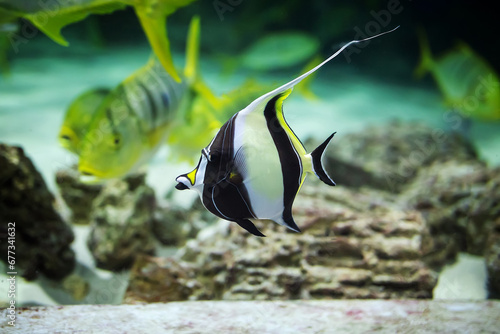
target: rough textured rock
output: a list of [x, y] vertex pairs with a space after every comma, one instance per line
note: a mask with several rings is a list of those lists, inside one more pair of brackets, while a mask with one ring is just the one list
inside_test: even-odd
[[119, 270], [131, 266], [136, 256], [140, 253], [150, 254], [154, 252], [155, 244], [151, 231], [151, 227], [154, 216], [155, 202], [154, 191], [145, 184], [145, 174], [130, 176], [123, 180], [113, 180], [108, 182], [94, 201], [91, 219], [91, 230], [87, 242], [89, 248], [99, 268], [111, 270]]
[[[262, 239], [253, 237], [234, 224], [220, 222], [217, 227], [202, 230], [196, 240], [188, 242], [176, 259], [182, 268], [192, 268], [191, 274], [199, 284], [195, 284], [190, 299], [281, 299], [312, 298], [430, 298], [436, 281], [437, 272], [446, 264], [454, 260], [460, 250], [475, 254], [496, 254], [494, 246], [486, 247], [495, 221], [500, 215], [500, 172], [489, 168], [477, 158], [473, 147], [459, 136], [417, 124], [392, 123], [387, 126], [373, 127], [362, 133], [343, 137], [328, 154], [327, 161], [336, 164], [331, 173], [340, 186], [331, 189], [311, 178], [299, 193], [294, 205], [294, 217], [304, 233], [294, 234], [273, 223], [261, 223], [259, 227], [269, 237]], [[496, 268], [496, 255], [491, 255], [491, 268]]]
[[130, 282], [123, 303], [157, 302], [166, 302], [187, 300], [192, 293], [195, 287], [198, 288], [196, 280], [193, 279], [193, 272], [192, 268], [184, 267], [176, 261], [170, 258], [161, 258], [142, 255], [137, 257], [130, 273]]
[[487, 242], [485, 256], [489, 279], [488, 284], [490, 294], [489, 297], [490, 298], [500, 299], [500, 216], [497, 217], [494, 228], [491, 233]]
[[442, 250], [453, 248], [476, 255], [484, 255], [486, 242], [492, 230], [494, 221], [500, 216], [500, 170], [490, 170], [482, 163], [478, 161], [449, 161], [447, 162], [436, 162], [424, 169], [419, 170], [418, 174], [411, 183], [407, 185], [399, 199], [402, 205], [419, 210], [424, 215], [433, 235], [442, 246]]
[[93, 202], [102, 189], [102, 185], [96, 184], [87, 184], [80, 182], [79, 177], [80, 175], [76, 169], [64, 169], [56, 172], [56, 183], [59, 188], [59, 191], [65, 203], [71, 211], [71, 222], [75, 224], [90, 224], [90, 216]]
[[171, 205], [167, 203], [159, 205], [156, 210], [152, 228], [154, 236], [164, 245], [182, 246], [190, 239], [195, 238], [199, 231], [215, 222], [217, 218], [205, 209], [200, 201], [195, 201], [190, 209], [186, 209]]
[[[75, 263], [75, 256], [70, 246], [74, 236], [72, 230], [62, 219], [54, 208], [54, 197], [48, 190], [44, 180], [31, 161], [24, 153], [23, 148], [0, 144], [0, 245], [1, 259], [6, 263], [8, 245], [15, 245], [15, 271], [28, 279], [35, 279], [38, 273], [42, 273], [50, 278], [59, 279], [67, 275], [73, 270]], [[13, 230], [8, 230], [10, 222], [15, 223], [15, 243], [8, 243], [7, 239]]]
[[67, 276], [61, 283], [63, 289], [71, 295], [74, 300], [79, 301], [83, 300], [88, 294], [90, 290], [89, 283], [82, 277], [75, 273], [71, 273], [73, 274]]
[[491, 169], [478, 159], [474, 149], [468, 141], [456, 133], [445, 132], [441, 129], [433, 129], [421, 124], [406, 124], [394, 122], [387, 125], [371, 127], [362, 132], [344, 136], [336, 142], [335, 149], [328, 152], [327, 162], [339, 185], [358, 188], [363, 187], [378, 189], [394, 197], [400, 207], [419, 211], [428, 225], [435, 244], [433, 253], [426, 258], [426, 262], [433, 267], [439, 269], [446, 260], [453, 260], [459, 251], [467, 252], [475, 255], [485, 255], [488, 237], [491, 235], [495, 221], [500, 215], [500, 169]]
[[[216, 221], [215, 217], [205, 210], [199, 210], [203, 206], [198, 200], [194, 203], [192, 209], [188, 210], [174, 205], [167, 201], [161, 201], [155, 205], [154, 214], [154, 218], [151, 224], [151, 229], [154, 237], [159, 240], [162, 244], [169, 246], [181, 246], [185, 244], [188, 239], [194, 238], [201, 229]], [[63, 169], [56, 172], [56, 181], [62, 198], [71, 212], [70, 222], [76, 224], [89, 224], [92, 218], [94, 206], [92, 205], [103, 189], [103, 185], [99, 184], [89, 184], [81, 182], [79, 178], [80, 175], [77, 170], [73, 169]]]
[[[191, 299], [221, 299], [230, 300], [275, 299], [370, 298], [430, 298], [438, 275], [421, 259], [433, 251], [433, 243], [426, 225], [419, 213], [415, 211], [402, 211], [394, 204], [383, 199], [374, 200], [373, 194], [354, 192], [348, 189], [322, 189], [320, 193], [313, 185], [304, 185], [294, 210], [296, 219], [304, 233], [288, 233], [283, 227], [271, 222], [260, 223], [259, 227], [268, 238], [256, 238], [235, 224], [222, 221], [215, 226], [202, 231], [195, 240], [191, 240], [180, 251], [176, 260], [179, 267], [187, 268], [195, 282], [190, 279]], [[130, 285], [136, 285], [135, 281], [154, 281], [155, 277], [169, 275], [165, 268], [154, 268], [155, 260], [142, 263], [134, 271]], [[135, 296], [128, 291], [126, 300], [131, 303]], [[158, 290], [148, 292], [150, 296], [159, 295]]]
[[335, 149], [327, 150], [326, 163], [340, 186], [357, 187], [366, 186], [392, 192], [398, 192], [415, 176], [417, 171], [435, 161], [458, 161], [476, 159], [476, 153], [470, 143], [458, 134], [446, 132], [441, 129], [432, 129], [420, 123], [403, 123], [395, 121], [386, 125], [369, 127], [362, 132], [345, 135], [335, 139]]

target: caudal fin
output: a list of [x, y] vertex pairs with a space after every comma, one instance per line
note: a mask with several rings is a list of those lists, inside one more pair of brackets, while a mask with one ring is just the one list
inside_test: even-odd
[[414, 76], [418, 78], [422, 78], [433, 66], [433, 59], [428, 40], [425, 32], [423, 28], [419, 27], [417, 30], [417, 34], [420, 47], [421, 51], [420, 56], [420, 61], [417, 67], [414, 71]]
[[331, 135], [320, 145], [310, 154], [312, 159], [312, 165], [313, 171], [319, 179], [328, 185], [333, 186], [337, 185], [335, 183], [325, 170], [322, 160], [324, 153], [329, 143], [335, 134], [336, 132]]

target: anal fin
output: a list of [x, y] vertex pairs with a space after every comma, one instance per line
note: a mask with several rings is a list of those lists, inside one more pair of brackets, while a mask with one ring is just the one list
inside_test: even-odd
[[279, 224], [285, 226], [291, 230], [295, 232], [300, 233], [301, 231], [297, 224], [295, 222], [291, 214], [291, 209], [289, 213], [286, 217], [283, 217], [282, 221], [278, 221]]
[[243, 228], [252, 234], [256, 236], [263, 237], [265, 237], [265, 235], [257, 229], [257, 228], [250, 220], [246, 219], [239, 219], [241, 220], [237, 220], [236, 222], [239, 226]]

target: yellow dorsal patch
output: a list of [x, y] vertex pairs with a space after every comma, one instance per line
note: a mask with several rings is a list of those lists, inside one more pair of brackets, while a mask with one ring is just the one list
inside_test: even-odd
[[291, 88], [281, 93], [279, 98], [277, 99], [275, 104], [276, 114], [278, 120], [280, 124], [286, 132], [292, 143], [295, 148], [302, 158], [307, 154], [302, 144], [288, 124], [284, 118], [283, 111], [283, 103], [285, 99], [289, 96], [293, 89]]
[[276, 101], [275, 106], [277, 119], [287, 134], [292, 143], [292, 144], [299, 155], [302, 162], [303, 170], [300, 183], [300, 188], [304, 180], [305, 180], [306, 172], [313, 172], [312, 165], [311, 157], [307, 153], [304, 147], [301, 142], [289, 126], [284, 117], [283, 112], [283, 103], [285, 99], [289, 96], [293, 88], [290, 88], [282, 93], [280, 97]]
[[189, 180], [191, 183], [191, 185], [194, 185], [195, 183], [196, 171], [197, 173], [197, 168], [194, 169], [194, 170], [187, 174], [186, 175]]

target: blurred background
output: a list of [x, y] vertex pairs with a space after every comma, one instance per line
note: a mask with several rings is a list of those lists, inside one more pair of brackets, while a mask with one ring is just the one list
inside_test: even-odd
[[[434, 59], [439, 60], [453, 55], [458, 44], [465, 43], [475, 54], [472, 63], [488, 64], [486, 74], [493, 73], [490, 86], [499, 94], [498, 74], [500, 67], [497, 14], [490, 2], [406, 0], [328, 1], [279, 0], [275, 1], [216, 0], [193, 2], [169, 15], [167, 23], [171, 51], [177, 68], [184, 68], [187, 27], [194, 14], [201, 17], [200, 58], [200, 75], [215, 94], [220, 95], [238, 88], [249, 78], [269, 87], [276, 87], [294, 78], [317, 59], [325, 59], [349, 41], [370, 36], [400, 26], [392, 33], [347, 50], [319, 71], [308, 86], [315, 98], [308, 98], [307, 94], [295, 93], [285, 102], [286, 118], [303, 143], [316, 142], [337, 130], [336, 140], [353, 133], [362, 133], [368, 126], [385, 126], [394, 120], [402, 122], [419, 121], [434, 130], [458, 133], [471, 144], [484, 165], [492, 169], [500, 165], [500, 111], [491, 109], [491, 118], [453, 119], [445, 102], [446, 92], [429, 73], [420, 78], [414, 75], [423, 54], [417, 31], [424, 31]], [[77, 159], [58, 145], [57, 136], [68, 106], [83, 91], [97, 87], [114, 87], [146, 62], [152, 52], [133, 8], [128, 7], [105, 15], [92, 15], [63, 29], [62, 34], [70, 44], [67, 48], [57, 44], [24, 19], [20, 19], [16, 39], [0, 30], [0, 142], [22, 147], [58, 201], [57, 210], [67, 222], [71, 215], [62, 201], [56, 181], [56, 173], [75, 164]], [[63, 283], [40, 276], [35, 280], [19, 279], [18, 297], [22, 305], [48, 305], [70, 303], [120, 303], [128, 285], [129, 271], [99, 269], [87, 245], [89, 226], [73, 225], [75, 240], [71, 245], [76, 255], [77, 273], [66, 286], [80, 286], [81, 293], [77, 299], [73, 288], [63, 287]], [[441, 274], [445, 264], [452, 265], [449, 276], [440, 276], [441, 284], [434, 289], [434, 298], [462, 298], [483, 299], [487, 297], [485, 261], [480, 252], [464, 253], [456, 254], [435, 271]], [[193, 169], [192, 163], [172, 161], [168, 147], [162, 147], [150, 163], [145, 183], [154, 190], [158, 201], [170, 202], [189, 210], [197, 196], [172, 195], [175, 177]], [[465, 79], [472, 64], [464, 62], [463, 69], [443, 69], [441, 75], [449, 85]], [[284, 32], [307, 36], [302, 44], [269, 48], [284, 41], [279, 34]], [[174, 244], [157, 246], [156, 255], [171, 255], [181, 246]], [[311, 53], [303, 57], [291, 51], [311, 46]], [[456, 277], [465, 277], [464, 281], [457, 281]]]

